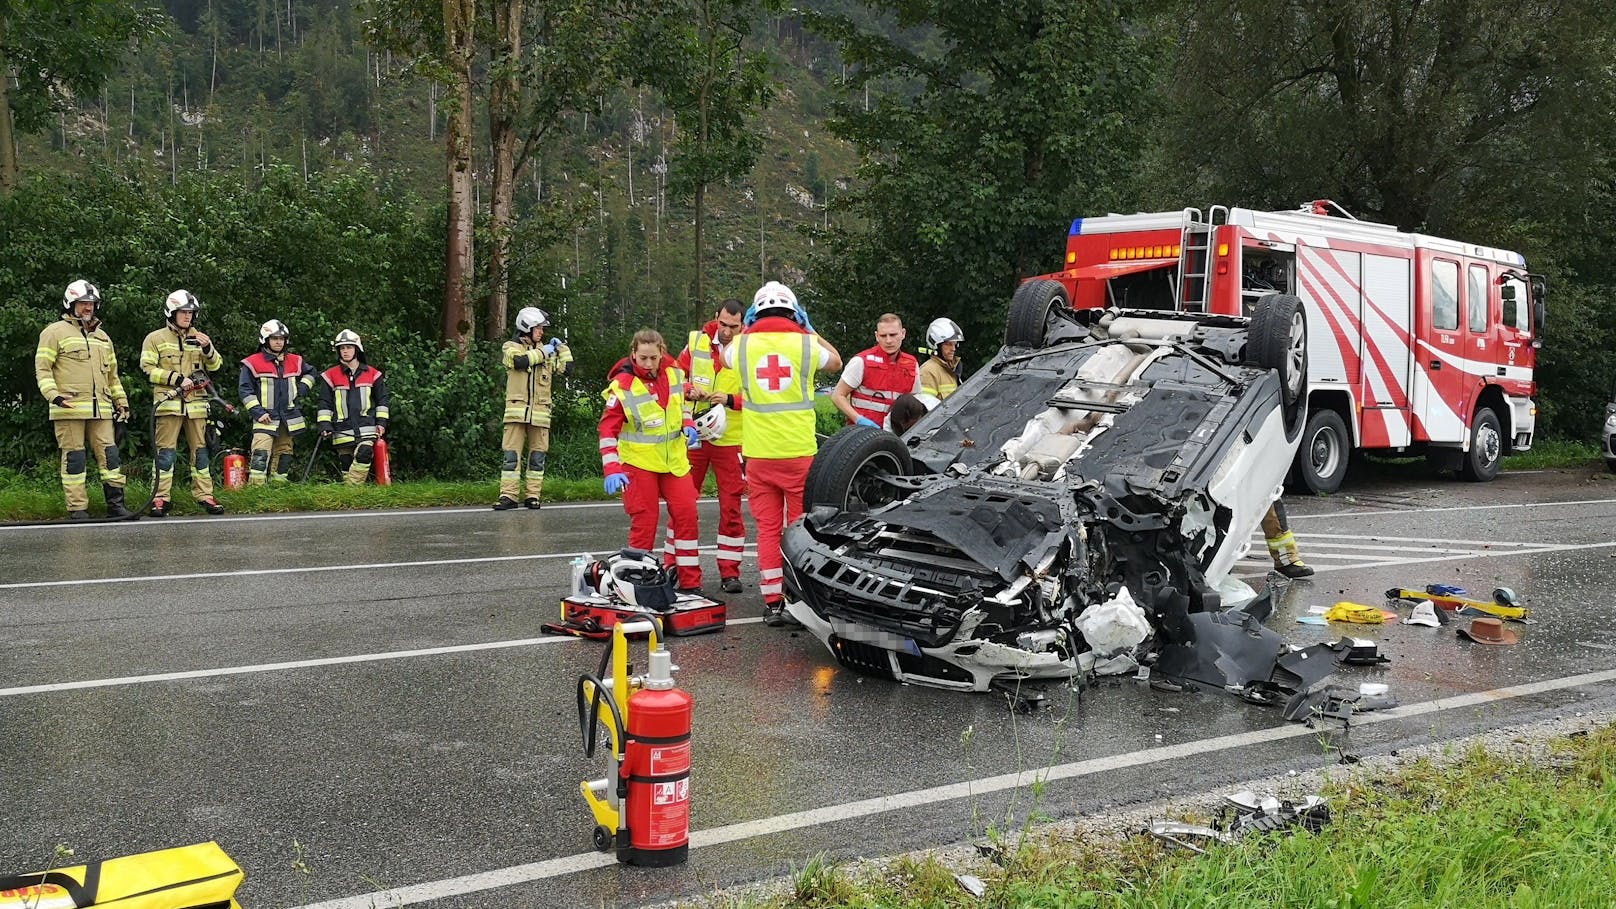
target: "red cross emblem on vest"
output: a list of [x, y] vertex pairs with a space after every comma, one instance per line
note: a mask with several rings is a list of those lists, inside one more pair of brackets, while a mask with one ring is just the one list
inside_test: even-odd
[[770, 392], [777, 392], [781, 390], [790, 382], [793, 371], [790, 363], [773, 352], [764, 357], [756, 371], [757, 380]]

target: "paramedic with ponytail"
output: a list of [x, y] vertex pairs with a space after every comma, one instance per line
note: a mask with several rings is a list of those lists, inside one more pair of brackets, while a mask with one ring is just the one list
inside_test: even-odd
[[684, 375], [668, 357], [664, 337], [652, 329], [642, 329], [634, 335], [626, 362], [617, 367], [604, 394], [605, 408], [598, 427], [605, 489], [608, 495], [623, 494], [625, 510], [631, 520], [628, 547], [649, 552], [654, 545], [662, 502], [666, 503], [675, 538], [679, 589], [683, 592], [699, 592], [702, 581], [696, 543], [698, 539], [696, 493], [688, 477], [691, 469], [686, 449], [700, 444], [684, 394]]

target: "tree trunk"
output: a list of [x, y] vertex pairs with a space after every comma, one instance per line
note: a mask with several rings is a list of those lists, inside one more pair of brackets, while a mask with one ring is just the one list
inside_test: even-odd
[[19, 181], [19, 173], [12, 115], [9, 98], [10, 66], [3, 52], [5, 33], [5, 21], [0, 17], [0, 195], [9, 195], [16, 187]]
[[450, 84], [447, 100], [449, 113], [446, 131], [448, 204], [445, 301], [443, 312], [443, 340], [454, 345], [463, 356], [468, 349], [473, 328], [468, 308], [469, 284], [473, 274], [473, 237], [474, 219], [472, 153], [472, 84], [471, 67], [474, 49], [473, 38], [475, 0], [444, 0], [445, 35]]
[[505, 334], [508, 306], [509, 280], [509, 251], [513, 221], [513, 200], [517, 178], [515, 157], [521, 89], [517, 70], [522, 53], [523, 0], [494, 0], [495, 40], [494, 59], [504, 63], [498, 66], [490, 87], [489, 117], [494, 156], [491, 214], [491, 249], [488, 268], [489, 294], [484, 333], [486, 338], [497, 338]]

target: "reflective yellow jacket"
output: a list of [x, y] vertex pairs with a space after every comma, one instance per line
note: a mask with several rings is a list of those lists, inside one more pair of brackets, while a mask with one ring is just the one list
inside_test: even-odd
[[152, 383], [154, 400], [160, 401], [156, 408], [157, 416], [177, 416], [182, 414], [182, 396], [185, 417], [195, 419], [207, 418], [209, 395], [202, 388], [180, 395], [174, 394], [181, 382], [199, 370], [212, 371], [222, 366], [223, 358], [216, 348], [210, 347], [205, 350], [186, 332], [184, 338], [173, 326], [166, 325], [148, 334], [144, 341], [139, 366]]
[[65, 313], [62, 318], [48, 326], [41, 333], [36, 351], [35, 368], [37, 386], [48, 403], [60, 395], [70, 399], [68, 408], [50, 403], [49, 420], [113, 419], [116, 408], [128, 408], [128, 399], [120, 380], [112, 343], [104, 330], [99, 326], [92, 331], [85, 331], [76, 319]]

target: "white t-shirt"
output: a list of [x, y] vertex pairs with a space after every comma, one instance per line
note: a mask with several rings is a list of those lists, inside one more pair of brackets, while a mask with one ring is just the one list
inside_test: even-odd
[[[840, 375], [840, 381], [855, 389], [861, 385], [864, 371], [863, 356], [855, 356], [849, 362], [845, 363]], [[921, 391], [921, 382], [918, 370], [910, 393], [917, 394]]]
[[[739, 345], [739, 336], [737, 334], [730, 344], [724, 347], [722, 352], [723, 362], [727, 367], [735, 368]], [[818, 343], [818, 335], [809, 335], [814, 341], [815, 348], [818, 352], [818, 358], [817, 369], [824, 369], [830, 361], [830, 353], [826, 348]]]

